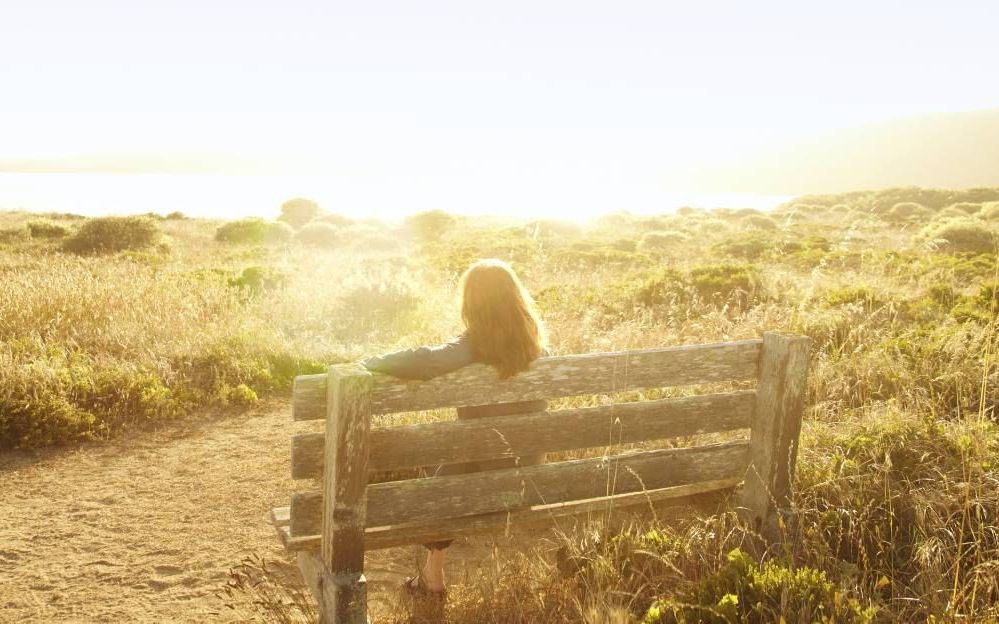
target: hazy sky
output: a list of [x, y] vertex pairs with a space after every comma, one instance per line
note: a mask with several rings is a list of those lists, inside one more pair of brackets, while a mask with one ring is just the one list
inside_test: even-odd
[[270, 172], [343, 175], [375, 184], [400, 184], [430, 203], [435, 189], [464, 185], [463, 193], [510, 184], [571, 186], [581, 193], [609, 193], [622, 186], [656, 188], [685, 167], [738, 156], [790, 137], [922, 112], [969, 110], [999, 106], [999, 3], [995, 2], [582, 2], [471, 2], [197, 1], [0, 1], [0, 159], [51, 158], [85, 155], [169, 155], [240, 171], [248, 161]]

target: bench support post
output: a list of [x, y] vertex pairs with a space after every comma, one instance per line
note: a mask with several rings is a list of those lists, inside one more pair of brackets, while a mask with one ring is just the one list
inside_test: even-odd
[[366, 581], [364, 575], [364, 540], [368, 462], [368, 436], [370, 425], [372, 375], [358, 364], [344, 364], [330, 367], [327, 379], [326, 441], [324, 463], [322, 542], [321, 557], [323, 566], [319, 579], [319, 593], [320, 619], [323, 624], [367, 624]]
[[750, 462], [746, 476], [740, 504], [744, 517], [764, 538], [774, 544], [780, 536], [780, 514], [790, 507], [792, 485], [805, 398], [810, 341], [808, 337], [768, 332], [764, 334], [760, 358], [759, 379], [750, 440]]

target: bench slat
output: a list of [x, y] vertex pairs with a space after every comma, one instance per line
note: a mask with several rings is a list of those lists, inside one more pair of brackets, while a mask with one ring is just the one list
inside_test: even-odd
[[[726, 431], [749, 427], [756, 398], [755, 390], [667, 399], [453, 422], [421, 424], [375, 428], [370, 431], [369, 470], [394, 470], [424, 466], [511, 457]], [[324, 433], [310, 433], [292, 437], [292, 478], [322, 478]]]
[[[560, 462], [546, 465], [372, 484], [367, 489], [367, 526], [391, 525], [414, 520], [428, 522], [495, 512], [521, 510], [536, 505], [590, 499], [607, 495], [657, 489], [711, 480], [742, 477], [748, 464], [748, 441], [631, 453], [614, 456]], [[322, 493], [318, 490], [298, 493], [292, 496], [290, 529], [292, 537], [318, 533], [322, 520]]]
[[[608, 510], [632, 507], [653, 506], [667, 501], [675, 505], [682, 504], [699, 495], [729, 491], [741, 482], [741, 478], [729, 478], [673, 487], [549, 505], [537, 505], [525, 510], [507, 513], [503, 512], [441, 521], [430, 524], [406, 524], [367, 528], [365, 536], [366, 550], [373, 550], [434, 541], [475, 534], [504, 532], [510, 528], [554, 523], [564, 518], [589, 515], [605, 518]], [[278, 525], [277, 529], [283, 545], [292, 552], [319, 549], [321, 538], [319, 534], [292, 537], [288, 525]], [[271, 516], [288, 518], [289, 507], [274, 509]]]
[[[499, 380], [494, 369], [488, 365], [474, 364], [429, 381], [407, 381], [384, 375], [375, 375], [371, 399], [372, 414], [491, 404], [614, 392], [645, 388], [687, 385], [756, 378], [762, 341], [757, 339], [732, 342], [680, 346], [668, 348], [539, 358], [529, 370], [507, 380]], [[310, 420], [326, 418], [326, 374], [298, 376], [293, 383], [293, 420]]]

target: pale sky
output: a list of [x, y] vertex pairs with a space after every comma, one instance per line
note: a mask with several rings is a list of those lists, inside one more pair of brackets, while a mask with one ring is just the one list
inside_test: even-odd
[[396, 186], [421, 209], [515, 186], [545, 196], [612, 197], [624, 189], [673, 190], [683, 169], [745, 156], [777, 142], [859, 124], [923, 113], [999, 107], [999, 2], [585, 2], [295, 1], [104, 1], [0, 0], [0, 159], [129, 158], [146, 170], [177, 168], [177, 161], [227, 172], [327, 175], [374, 187]]

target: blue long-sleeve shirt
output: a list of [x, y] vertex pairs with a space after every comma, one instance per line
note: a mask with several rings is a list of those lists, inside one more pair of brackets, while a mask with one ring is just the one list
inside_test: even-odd
[[[367, 358], [361, 361], [361, 365], [372, 371], [386, 374], [403, 379], [426, 380], [449, 373], [477, 361], [466, 332], [443, 344], [412, 348]], [[546, 410], [547, 402], [543, 400], [518, 402], [458, 408], [458, 417], [463, 419], [514, 414]]]
[[407, 349], [368, 358], [360, 363], [369, 370], [386, 374], [405, 379], [426, 380], [451, 372], [474, 362], [475, 358], [467, 334], [463, 334], [444, 344]]

